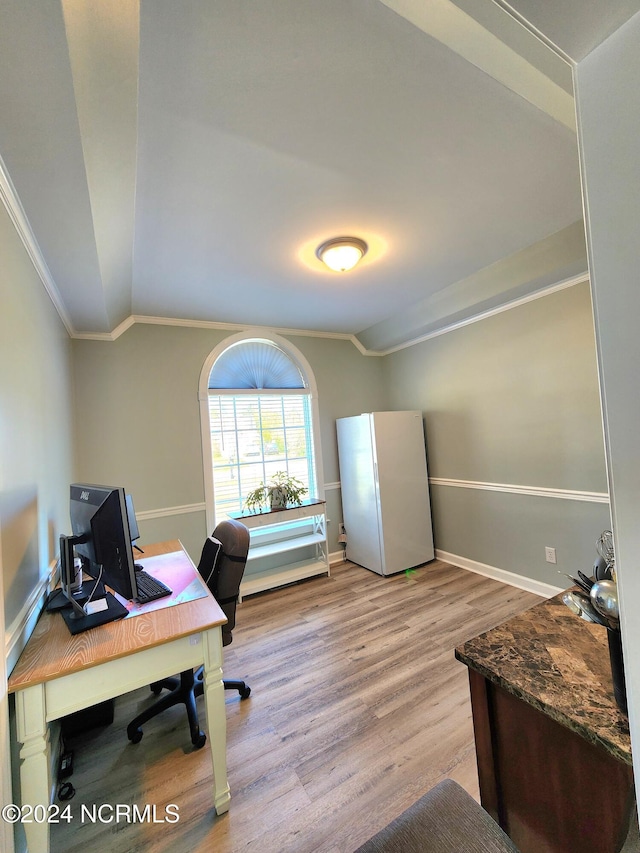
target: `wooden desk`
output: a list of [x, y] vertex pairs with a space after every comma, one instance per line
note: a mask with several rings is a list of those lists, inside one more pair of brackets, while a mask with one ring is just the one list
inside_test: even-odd
[[[214, 803], [217, 815], [229, 809], [230, 795], [226, 770], [226, 726], [222, 664], [221, 626], [227, 619], [203, 583], [206, 596], [190, 601], [165, 607], [142, 613], [72, 636], [59, 613], [43, 613], [9, 679], [8, 690], [16, 695], [17, 732], [20, 743], [22, 804], [49, 806], [52, 786], [49, 776], [50, 750], [48, 722], [190, 668], [204, 664], [204, 696], [214, 781]], [[136, 558], [152, 575], [154, 556], [175, 554], [176, 569], [186, 570], [186, 562], [198, 580], [199, 576], [180, 542], [174, 541], [145, 547], [144, 556]], [[49, 850], [48, 824], [32, 822], [24, 825], [29, 852], [44, 853]]]

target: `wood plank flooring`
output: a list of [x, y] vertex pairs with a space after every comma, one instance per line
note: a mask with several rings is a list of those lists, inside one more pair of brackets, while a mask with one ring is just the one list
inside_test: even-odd
[[[146, 688], [117, 699], [114, 724], [77, 737], [67, 745], [74, 750], [72, 821], [51, 827], [52, 853], [79, 853], [86, 850], [119, 853], [187, 853], [254, 851], [263, 853], [349, 853], [444, 777], [453, 778], [477, 798], [478, 787], [466, 667], [454, 660], [453, 647], [541, 601], [535, 596], [436, 560], [414, 573], [383, 578], [349, 562], [332, 568], [331, 578], [318, 578], [246, 599], [239, 607], [233, 644], [225, 649], [225, 675], [246, 679], [253, 691], [249, 699], [240, 702], [237, 693], [226, 692], [228, 773], [232, 796], [230, 813], [217, 818], [212, 803], [209, 747], [192, 751], [183, 708], [173, 708], [146, 724], [141, 744], [131, 745], [126, 738], [126, 723], [155, 698]], [[156, 820], [163, 819], [167, 803], [179, 806], [178, 823], [81, 821], [81, 807], [105, 804], [156, 805]]]

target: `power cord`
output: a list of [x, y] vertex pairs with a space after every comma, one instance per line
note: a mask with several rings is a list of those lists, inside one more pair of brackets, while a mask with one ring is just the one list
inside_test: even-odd
[[343, 552], [343, 561], [346, 561], [347, 557], [346, 558], [347, 540], [346, 529], [343, 523], [340, 523], [339, 528], [340, 532], [338, 538], [338, 542], [342, 548]]
[[[65, 779], [73, 773], [73, 751], [67, 749], [64, 741], [61, 737], [61, 744], [62, 752], [60, 758], [58, 769], [58, 781]], [[69, 781], [64, 781], [59, 785], [58, 792], [58, 798], [62, 801], [70, 800], [75, 794], [75, 789]]]

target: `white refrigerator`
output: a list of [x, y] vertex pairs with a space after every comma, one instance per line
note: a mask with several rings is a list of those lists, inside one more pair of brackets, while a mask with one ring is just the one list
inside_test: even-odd
[[337, 420], [338, 448], [344, 524], [347, 541], [346, 558], [381, 575], [390, 575], [426, 563], [434, 558], [434, 552], [425, 444], [422, 416], [420, 411], [398, 411], [369, 413]]

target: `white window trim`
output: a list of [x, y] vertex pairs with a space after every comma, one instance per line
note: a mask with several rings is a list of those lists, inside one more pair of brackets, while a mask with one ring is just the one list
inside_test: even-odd
[[[224, 350], [233, 344], [246, 340], [260, 339], [269, 341], [280, 347], [297, 365], [303, 374], [307, 383], [311, 404], [313, 446], [315, 459], [317, 498], [324, 500], [325, 492], [321, 449], [319, 412], [317, 387], [313, 371], [308, 361], [296, 347], [283, 337], [260, 328], [248, 330], [224, 339], [210, 353], [204, 363], [200, 375], [198, 396], [200, 413], [207, 531], [211, 533], [215, 526], [213, 463], [211, 448], [209, 408], [209, 376], [214, 363]], [[302, 389], [282, 389], [282, 394], [293, 393], [301, 394]], [[242, 394], [241, 389], [236, 390], [230, 389], [224, 393]], [[261, 393], [260, 390], [251, 389], [248, 393]], [[265, 393], [273, 393], [272, 389]]]

